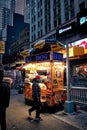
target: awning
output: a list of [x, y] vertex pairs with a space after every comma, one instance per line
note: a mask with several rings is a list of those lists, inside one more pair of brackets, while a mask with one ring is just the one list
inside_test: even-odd
[[56, 40], [52, 40], [54, 39], [50, 40], [52, 39], [47, 39], [45, 40], [41, 40], [34, 45], [34, 48], [37, 49], [43, 49], [44, 51], [44, 47], [46, 50], [48, 47], [48, 51], [60, 51], [60, 50], [65, 48], [63, 44]]
[[41, 40], [35, 44], [34, 47], [36, 49], [42, 49], [43, 48], [45, 44], [45, 40]]
[[57, 41], [57, 43], [55, 44], [51, 44], [51, 50], [54, 51], [59, 51], [65, 48], [63, 44]]
[[29, 49], [27, 49], [23, 51], [20, 52], [20, 55], [24, 57], [26, 57], [30, 56], [30, 54], [34, 53], [35, 49], [33, 48]]
[[28, 49], [27, 50], [21, 51], [20, 54], [21, 56], [25, 56], [25, 57], [30, 55], [30, 53]]

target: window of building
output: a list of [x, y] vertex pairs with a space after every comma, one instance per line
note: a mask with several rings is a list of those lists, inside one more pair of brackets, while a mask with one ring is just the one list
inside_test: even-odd
[[38, 12], [38, 19], [40, 16], [40, 12]]
[[36, 35], [34, 33], [34, 41], [36, 39]]
[[42, 0], [40, 0], [40, 5], [42, 5]]
[[32, 24], [33, 22], [33, 16], [32, 18]]
[[64, 0], [64, 7], [65, 17], [65, 21], [69, 20], [69, 5], [68, 0]]
[[62, 17], [58, 18], [58, 25], [62, 24], [61, 23], [61, 18]]
[[54, 23], [54, 27], [57, 27], [57, 21], [55, 19]]
[[40, 20], [41, 24], [42, 27], [43, 22], [41, 18], [41, 22]]
[[69, 8], [70, 12], [70, 16], [71, 18], [75, 16], [74, 7], [74, 0], [70, 0], [70, 10]]
[[42, 8], [40, 11], [40, 16], [42, 16]]
[[75, 16], [74, 10], [73, 8], [70, 12], [71, 16], [71, 18]]
[[47, 33], [47, 26], [45, 26], [45, 33]]
[[38, 20], [38, 27], [40, 27], [40, 22]]
[[38, 9], [40, 5], [40, 4], [38, 1]]
[[36, 20], [36, 18], [34, 14], [34, 23]]
[[40, 37], [40, 32], [38, 30], [38, 37]]
[[42, 28], [41, 30], [41, 37], [42, 35]]
[[34, 32], [36, 30], [36, 26], [34, 24]]
[[32, 37], [32, 42], [33, 40], [33, 35]]
[[33, 26], [32, 28], [32, 33], [33, 31]]

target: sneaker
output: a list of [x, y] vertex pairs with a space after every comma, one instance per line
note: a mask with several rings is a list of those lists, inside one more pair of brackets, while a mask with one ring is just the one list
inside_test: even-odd
[[31, 114], [30, 110], [28, 110], [29, 116], [31, 116]]
[[33, 120], [37, 121], [40, 121], [40, 118], [36, 118]]

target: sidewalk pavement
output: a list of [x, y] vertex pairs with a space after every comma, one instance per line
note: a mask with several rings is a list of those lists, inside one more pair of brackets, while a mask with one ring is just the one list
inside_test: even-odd
[[82, 130], [87, 130], [87, 112], [82, 110], [78, 110], [78, 111], [73, 113], [73, 114], [66, 113], [63, 111], [58, 112], [53, 115], [54, 117], [60, 120], [69, 124], [78, 128]]

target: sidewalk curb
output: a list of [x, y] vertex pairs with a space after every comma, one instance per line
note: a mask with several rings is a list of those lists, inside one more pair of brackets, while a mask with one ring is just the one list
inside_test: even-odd
[[[85, 129], [80, 126], [78, 125], [80, 124], [77, 125], [74, 120], [74, 117], [72, 116], [75, 116], [64, 112], [65, 111], [60, 112], [57, 114], [53, 115], [53, 117], [62, 121], [68, 124], [81, 130], [87, 130]], [[65, 113], [67, 117], [63, 118], [63, 116], [62, 115], [60, 116], [59, 114], [64, 114]], [[72, 117], [73, 121], [71, 119]]]

